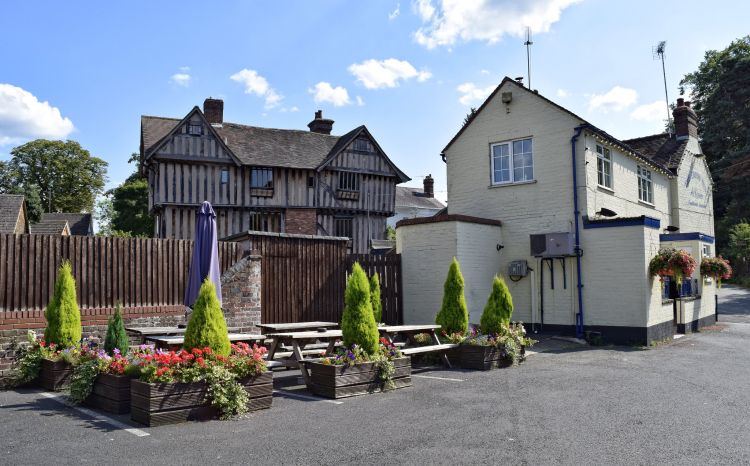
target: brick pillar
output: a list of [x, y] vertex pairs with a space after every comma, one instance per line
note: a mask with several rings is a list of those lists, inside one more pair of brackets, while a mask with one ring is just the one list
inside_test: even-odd
[[256, 255], [248, 255], [243, 258], [223, 274], [221, 278], [223, 305], [227, 326], [235, 328], [242, 333], [260, 333], [258, 325], [261, 321], [261, 257]]

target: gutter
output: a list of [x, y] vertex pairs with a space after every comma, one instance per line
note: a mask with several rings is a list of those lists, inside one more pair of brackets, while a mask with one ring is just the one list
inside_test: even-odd
[[578, 311], [575, 316], [576, 337], [581, 338], [584, 336], [584, 312], [582, 296], [583, 288], [581, 266], [581, 257], [583, 252], [580, 246], [580, 236], [579, 223], [580, 213], [578, 201], [577, 184], [576, 143], [583, 129], [590, 127], [590, 125], [584, 123], [574, 128], [574, 134], [571, 139], [572, 163], [573, 185], [574, 216], [575, 232], [575, 245], [574, 249], [576, 256], [577, 280], [578, 302]]

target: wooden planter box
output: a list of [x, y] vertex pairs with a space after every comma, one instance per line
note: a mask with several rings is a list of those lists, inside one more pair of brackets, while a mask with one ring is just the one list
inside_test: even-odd
[[[196, 420], [205, 420], [217, 418], [219, 414], [217, 409], [212, 407], [206, 397], [208, 389], [207, 383], [203, 382], [191, 383], [148, 383], [133, 379], [131, 383], [131, 419], [140, 423], [150, 426], [164, 425]], [[272, 407], [273, 374], [270, 370], [255, 377], [239, 380], [250, 396], [248, 410], [253, 411]]]
[[461, 367], [466, 369], [485, 370], [510, 366], [513, 363], [507, 357], [505, 351], [494, 346], [464, 345], [460, 345], [460, 361]]
[[[308, 388], [316, 395], [334, 399], [353, 396], [382, 391], [382, 382], [379, 377], [378, 369], [374, 363], [364, 363], [349, 367], [345, 366], [326, 365], [318, 362], [307, 362], [306, 366], [310, 372], [310, 384]], [[396, 389], [411, 386], [411, 360], [408, 356], [393, 360], [395, 371], [393, 381]]]
[[124, 375], [100, 374], [95, 381], [93, 387], [92, 392], [84, 403], [87, 406], [97, 409], [116, 414], [122, 414], [130, 412], [131, 398], [131, 384], [132, 378]]
[[65, 387], [69, 382], [70, 377], [72, 373], [73, 367], [70, 363], [61, 360], [59, 361], [53, 361], [42, 358], [41, 367], [38, 379], [38, 384], [44, 389], [52, 391], [58, 391]]

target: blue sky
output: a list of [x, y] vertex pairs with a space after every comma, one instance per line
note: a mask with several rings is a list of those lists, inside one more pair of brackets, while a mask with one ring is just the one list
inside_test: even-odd
[[390, 157], [420, 186], [422, 176], [433, 173], [438, 197], [445, 197], [445, 169], [438, 154], [458, 129], [470, 106], [477, 106], [504, 76], [526, 76], [526, 57], [522, 34], [526, 26], [533, 28], [532, 87], [618, 137], [627, 138], [661, 132], [665, 112], [660, 62], [652, 60], [652, 46], [666, 39], [667, 75], [670, 100], [677, 99], [679, 78], [698, 67], [706, 50], [722, 48], [747, 32], [748, 2], [719, 2], [655, 1], [556, 0], [496, 1], [405, 0], [351, 1], [333, 0], [273, 2], [219, 1], [38, 2], [29, 0], [3, 3], [0, 33], [0, 159], [8, 159], [11, 148], [34, 137], [72, 138], [109, 163], [109, 188], [119, 183], [133, 170], [126, 160], [138, 149], [140, 114], [181, 117], [209, 96], [225, 99], [225, 120], [259, 126], [305, 129], [317, 108], [336, 121], [333, 133], [342, 134], [365, 123]]

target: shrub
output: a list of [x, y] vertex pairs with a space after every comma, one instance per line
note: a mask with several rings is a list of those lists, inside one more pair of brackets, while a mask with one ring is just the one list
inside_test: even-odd
[[493, 281], [492, 290], [489, 296], [480, 321], [480, 327], [483, 334], [490, 335], [496, 335], [500, 334], [509, 327], [513, 309], [512, 297], [508, 288], [504, 281], [500, 277], [495, 276]]
[[201, 286], [198, 296], [194, 304], [193, 309], [184, 337], [184, 348], [190, 352], [193, 348], [201, 349], [209, 346], [217, 355], [228, 356], [230, 352], [230, 343], [226, 323], [216, 292], [214, 284], [207, 278]]
[[382, 322], [382, 309], [381, 292], [379, 278], [378, 274], [374, 273], [370, 278], [369, 284], [370, 286], [370, 291], [371, 303], [373, 311], [373, 315], [376, 323]]
[[464, 282], [458, 261], [454, 257], [450, 266], [447, 277], [444, 284], [444, 292], [442, 305], [440, 310], [436, 317], [436, 324], [441, 325], [443, 331], [448, 334], [466, 332], [468, 328], [468, 312], [464, 295]]
[[69, 261], [64, 261], [59, 269], [54, 289], [54, 293], [45, 311], [45, 317], [47, 321], [44, 338], [47, 343], [53, 343], [60, 347], [70, 347], [79, 344], [82, 333], [80, 311], [76, 301], [76, 293], [75, 282]]
[[378, 350], [379, 334], [373, 313], [369, 285], [366, 274], [359, 263], [355, 262], [352, 269], [352, 273], [348, 280], [345, 292], [345, 307], [342, 318], [341, 327], [344, 344], [349, 347], [355, 344], [360, 346], [364, 352], [373, 356]]
[[111, 355], [114, 353], [114, 349], [118, 349], [121, 355], [126, 355], [129, 346], [129, 342], [127, 334], [125, 330], [124, 323], [121, 314], [121, 307], [119, 303], [116, 306], [114, 315], [109, 319], [104, 344], [104, 348], [107, 353]]

